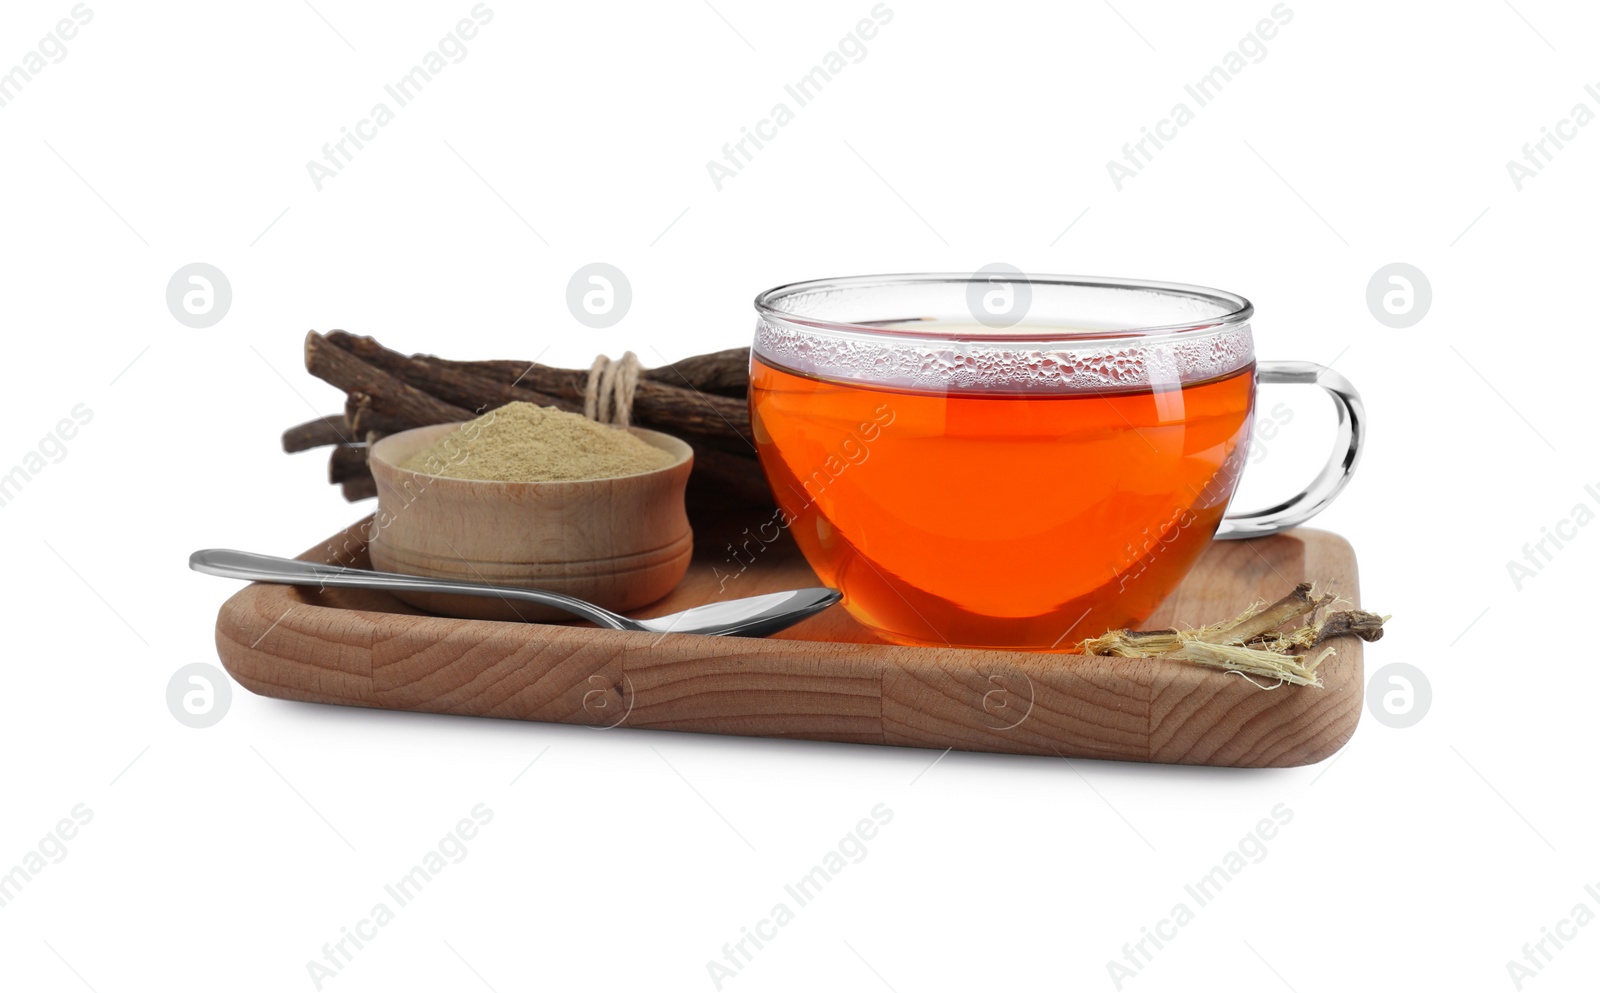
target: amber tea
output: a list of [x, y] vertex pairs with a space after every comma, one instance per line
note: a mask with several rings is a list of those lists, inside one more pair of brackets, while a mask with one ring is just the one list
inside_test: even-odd
[[752, 414], [760, 455], [792, 532], [823, 582], [841, 589], [856, 617], [897, 641], [984, 646], [1065, 645], [1143, 620], [1189, 568], [1220, 523], [1248, 445], [1254, 366], [1161, 396], [1148, 390], [1027, 396], [998, 393], [921, 393], [811, 378], [757, 359], [751, 365]]
[[[1199, 287], [1029, 276], [1033, 308], [1049, 319], [997, 328], [960, 319], [960, 276], [892, 276], [798, 284], [763, 294], [749, 378], [752, 425], [762, 465], [793, 536], [822, 582], [842, 590], [847, 611], [888, 640], [900, 643], [1067, 651], [1109, 629], [1138, 626], [1170, 594], [1223, 523], [1248, 450], [1257, 374], [1244, 299]], [[1350, 456], [1300, 497], [1260, 514], [1226, 518], [1239, 535], [1271, 533], [1307, 517], [1332, 497], [1354, 461], [1357, 406], [1344, 406]], [[1309, 363], [1287, 363], [1284, 382], [1323, 382]]]

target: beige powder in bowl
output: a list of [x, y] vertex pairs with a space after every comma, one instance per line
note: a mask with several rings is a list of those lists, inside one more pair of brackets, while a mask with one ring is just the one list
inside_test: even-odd
[[470, 480], [521, 482], [588, 480], [633, 475], [665, 467], [676, 461], [676, 456], [647, 444], [624, 429], [600, 424], [576, 414], [519, 400], [498, 408], [466, 423], [400, 465], [403, 470]]

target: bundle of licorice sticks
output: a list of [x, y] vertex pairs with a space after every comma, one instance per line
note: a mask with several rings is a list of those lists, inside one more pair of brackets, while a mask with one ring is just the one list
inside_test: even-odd
[[[326, 334], [310, 331], [305, 342], [306, 370], [346, 393], [345, 410], [290, 427], [282, 436], [287, 453], [330, 446], [329, 478], [351, 502], [376, 495], [366, 458], [371, 444], [386, 435], [425, 425], [466, 421], [511, 401], [525, 401], [582, 413], [595, 369], [564, 369], [521, 360], [456, 361], [423, 354], [408, 355], [385, 347], [373, 338], [335, 330]], [[690, 357], [637, 371], [627, 422], [671, 434], [690, 444], [696, 455], [691, 487], [742, 503], [769, 505], [773, 501], [755, 455], [747, 403], [749, 350], [744, 347]]]

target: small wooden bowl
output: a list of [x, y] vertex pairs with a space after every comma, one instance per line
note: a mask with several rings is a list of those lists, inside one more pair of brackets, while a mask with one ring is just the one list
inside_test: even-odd
[[[616, 612], [641, 607], [667, 595], [684, 576], [692, 556], [692, 536], [683, 496], [693, 461], [691, 446], [667, 434], [629, 427], [635, 437], [677, 457], [669, 466], [630, 476], [588, 480], [517, 483], [460, 479], [401, 469], [400, 465], [460, 426], [442, 423], [381, 438], [371, 449], [369, 463], [377, 485], [379, 508], [371, 526], [370, 556], [374, 569], [413, 575], [540, 589], [576, 596]], [[396, 592], [407, 604], [449, 616], [505, 620], [562, 620], [571, 616], [551, 608], [484, 597]]]

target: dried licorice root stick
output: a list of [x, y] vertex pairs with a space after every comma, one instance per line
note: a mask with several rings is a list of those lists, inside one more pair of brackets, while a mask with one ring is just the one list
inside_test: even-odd
[[[1147, 631], [1115, 630], [1083, 643], [1081, 650], [1090, 655], [1174, 659], [1297, 685], [1322, 686], [1317, 668], [1334, 650], [1330, 647], [1308, 658], [1314, 646], [1335, 637], [1352, 635], [1370, 642], [1382, 638], [1385, 617], [1359, 610], [1334, 611], [1317, 623], [1316, 611], [1336, 601], [1331, 595], [1314, 595], [1310, 583], [1303, 583], [1275, 602], [1251, 607], [1230, 621], [1194, 629]], [[1286, 634], [1279, 630], [1283, 625], [1310, 614], [1309, 622]]]
[[[385, 400], [385, 391], [411, 390], [478, 411], [519, 399], [573, 411], [582, 411], [589, 372], [498, 360], [487, 362], [459, 362], [426, 355], [405, 355], [385, 347], [372, 338], [337, 330], [307, 337], [307, 371], [348, 391], [364, 377], [377, 380], [374, 400]], [[746, 440], [750, 434], [749, 409], [743, 398], [703, 392], [680, 369], [685, 367], [726, 389], [742, 350], [731, 350], [706, 356], [695, 356], [661, 370], [644, 370], [633, 398], [633, 413], [639, 425]]]

